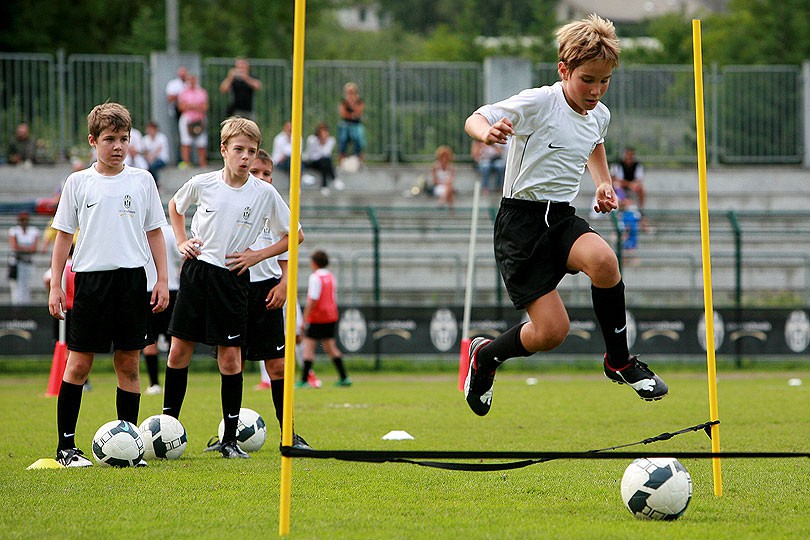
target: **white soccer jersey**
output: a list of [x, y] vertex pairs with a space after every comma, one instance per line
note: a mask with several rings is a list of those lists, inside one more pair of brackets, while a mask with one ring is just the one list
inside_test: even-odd
[[[183, 258], [177, 247], [174, 233], [171, 225], [167, 224], [161, 227], [167, 254], [166, 260], [167, 266], [168, 290], [175, 291], [179, 290], [180, 270]], [[150, 259], [145, 267], [147, 280], [147, 291], [152, 292], [157, 281], [157, 271], [150, 251]]]
[[572, 202], [577, 196], [588, 159], [597, 145], [604, 142], [610, 119], [610, 111], [601, 102], [584, 116], [572, 109], [565, 100], [561, 82], [552, 85], [525, 90], [514, 96], [493, 104], [480, 107], [476, 112], [483, 115], [492, 125], [505, 116], [512, 122], [515, 134], [510, 140], [506, 164], [503, 196], [509, 198], [563, 202]]
[[94, 164], [87, 169], [71, 174], [65, 183], [52, 225], [55, 229], [71, 234], [79, 231], [73, 257], [73, 271], [84, 272], [143, 267], [150, 259], [150, 251], [145, 232], [159, 228], [166, 223], [163, 207], [152, 175], [144, 170], [124, 165], [123, 171], [116, 176], [105, 176], [98, 173]]
[[[282, 275], [281, 267], [278, 262], [280, 260], [286, 261], [289, 257], [289, 252], [285, 252], [277, 256], [266, 259], [249, 268], [251, 282], [259, 282], [274, 278], [280, 279]], [[274, 244], [280, 240], [280, 237], [271, 231], [268, 223], [265, 223], [254, 244], [249, 247], [253, 250], [259, 250]]]
[[290, 212], [282, 197], [272, 185], [249, 175], [245, 185], [238, 188], [228, 187], [223, 178], [224, 169], [194, 176], [179, 189], [173, 198], [178, 212], [183, 213], [192, 205], [197, 206], [191, 224], [191, 236], [200, 238], [203, 242], [198, 259], [226, 269], [226, 255], [243, 251], [254, 243], [262, 229], [266, 226], [279, 237], [289, 233]]

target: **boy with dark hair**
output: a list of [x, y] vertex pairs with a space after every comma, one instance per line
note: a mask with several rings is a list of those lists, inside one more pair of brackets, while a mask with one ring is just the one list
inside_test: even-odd
[[[78, 236], [73, 255], [73, 269], [75, 273], [75, 294], [68, 339], [68, 359], [57, 402], [57, 424], [59, 435], [56, 460], [65, 467], [84, 467], [93, 465], [75, 445], [75, 431], [82, 398], [82, 388], [92, 366], [95, 353], [106, 353], [114, 349], [114, 365], [118, 380], [116, 403], [118, 418], [137, 425], [140, 397], [139, 370], [139, 353], [147, 342], [147, 302], [151, 303], [153, 313], [166, 309], [169, 297], [167, 281], [166, 252], [161, 227], [166, 221], [157, 188], [151, 175], [146, 171], [125, 165], [132, 122], [128, 110], [118, 103], [105, 103], [94, 108], [88, 115], [88, 142], [97, 152], [97, 162], [87, 169], [71, 174], [66, 181], [52, 225], [57, 231], [52, 254], [51, 276], [62, 276], [76, 231]], [[49, 314], [58, 319], [64, 318], [66, 298], [61, 279], [50, 279]], [[157, 269], [157, 280], [150, 298], [145, 297], [146, 283], [145, 265], [151, 256]]]
[[[287, 298], [287, 277], [288, 255], [286, 252], [276, 257], [268, 258], [250, 268], [251, 287], [246, 345], [243, 350], [243, 371], [245, 361], [261, 361], [271, 381], [271, 392], [273, 404], [280, 429], [282, 429], [284, 393], [285, 339], [284, 308]], [[250, 171], [252, 175], [272, 185], [273, 162], [266, 150], [260, 149]], [[251, 249], [261, 249], [278, 241], [275, 234], [265, 226]], [[309, 449], [310, 447], [300, 435], [293, 433], [292, 447]], [[299, 230], [299, 240], [303, 240], [303, 233]]]
[[320, 342], [325, 353], [331, 358], [339, 376], [335, 386], [349, 387], [352, 383], [347, 374], [343, 363], [342, 354], [336, 344], [335, 338], [339, 316], [336, 299], [336, 281], [334, 275], [327, 268], [329, 261], [328, 255], [323, 250], [315, 250], [311, 256], [311, 267], [313, 271], [309, 278], [308, 283], [307, 297], [303, 314], [305, 326], [305, 334], [303, 342], [303, 352], [304, 363], [300, 381], [296, 383], [296, 387], [303, 388], [309, 386], [310, 372], [314, 363], [317, 343]]
[[[187, 387], [188, 368], [197, 342], [215, 346], [221, 377], [221, 394], [224, 431], [219, 450], [225, 458], [249, 458], [235, 443], [243, 386], [241, 352], [247, 330], [250, 277], [249, 268], [266, 259], [287, 251], [290, 220], [289, 209], [274, 187], [248, 174], [261, 144], [261, 133], [254, 121], [232, 116], [222, 123], [220, 151], [225, 165], [221, 170], [195, 175], [179, 189], [169, 203], [169, 213], [179, 249], [185, 259], [181, 272], [180, 286], [169, 330], [172, 338], [165, 379], [164, 413], [179, 418]], [[259, 250], [250, 249], [264, 227], [272, 231], [279, 240]], [[192, 205], [197, 206], [191, 224], [191, 238], [186, 233], [185, 212]], [[299, 231], [299, 242], [303, 239]]]
[[606, 344], [603, 373], [614, 382], [630, 385], [643, 400], [659, 400], [669, 392], [666, 383], [628, 351], [624, 288], [616, 255], [607, 244], [570, 205], [579, 191], [581, 178], [587, 165], [596, 185], [595, 211], [604, 213], [618, 208], [603, 144], [611, 114], [600, 100], [607, 90], [613, 70], [618, 65], [619, 45], [612, 23], [593, 14], [586, 19], [568, 24], [558, 30], [560, 82], [545, 87], [529, 89], [495, 104], [482, 106], [466, 120], [465, 129], [470, 136], [487, 144], [505, 144], [511, 136], [505, 174], [504, 193], [494, 231], [495, 256], [507, 290], [516, 308], [525, 308], [530, 320], [511, 328], [494, 340], [477, 337], [470, 343], [470, 366], [465, 385], [465, 400], [475, 413], [482, 416], [490, 411], [495, 372], [499, 365], [509, 358], [550, 350], [563, 343], [571, 323], [556, 287], [566, 273], [585, 272], [592, 281], [592, 304]]

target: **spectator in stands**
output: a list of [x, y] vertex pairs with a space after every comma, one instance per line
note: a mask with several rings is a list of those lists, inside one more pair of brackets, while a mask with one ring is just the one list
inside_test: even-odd
[[627, 146], [624, 150], [622, 159], [617, 163], [613, 165], [611, 172], [614, 188], [621, 188], [625, 193], [628, 198], [635, 198], [638, 210], [641, 216], [641, 225], [644, 230], [647, 226], [645, 215], [645, 204], [646, 194], [643, 181], [644, 177], [644, 166], [636, 159], [635, 148]]
[[187, 79], [188, 85], [178, 96], [178, 107], [181, 113], [178, 124], [181, 146], [181, 160], [185, 167], [191, 163], [191, 145], [196, 146], [198, 159], [198, 166], [202, 168], [207, 167], [207, 115], [209, 108], [209, 98], [206, 90], [198, 86], [197, 76], [189, 74]]
[[436, 159], [432, 167], [433, 195], [437, 197], [440, 204], [446, 205], [452, 210], [454, 206], [454, 192], [455, 168], [453, 164], [454, 155], [452, 150], [449, 146], [443, 145], [436, 149], [435, 153]]
[[274, 168], [283, 171], [288, 174], [290, 173], [292, 146], [291, 136], [292, 130], [292, 125], [290, 121], [286, 121], [284, 125], [282, 131], [277, 134], [273, 139], [272, 152], [271, 157], [274, 164]]
[[143, 154], [142, 143], [143, 145], [143, 135], [141, 131], [134, 127], [130, 130], [130, 143], [128, 153], [124, 163], [129, 166], [144, 169], [148, 169], [148, 164]]
[[237, 58], [234, 67], [230, 69], [226, 77], [220, 84], [219, 89], [222, 94], [231, 93], [231, 101], [226, 112], [228, 116], [241, 116], [254, 120], [253, 103], [254, 92], [260, 89], [262, 85], [261, 81], [255, 78], [250, 75], [250, 64], [246, 58]]
[[8, 145], [7, 157], [8, 163], [16, 165], [19, 164], [29, 166], [35, 162], [36, 146], [36, 138], [30, 133], [30, 129], [27, 123], [23, 122], [17, 125], [14, 136], [11, 140]]
[[188, 71], [185, 66], [179, 66], [177, 70], [177, 76], [168, 82], [165, 90], [167, 102], [169, 106], [169, 116], [177, 120], [179, 119], [181, 113], [179, 109], [178, 99], [180, 94], [187, 87]]
[[40, 231], [29, 223], [29, 213], [23, 211], [18, 214], [18, 224], [9, 229], [9, 244], [13, 254], [13, 259], [10, 263], [10, 273], [9, 277], [12, 287], [12, 305], [28, 305], [31, 300], [31, 280], [33, 273], [33, 256], [37, 251]]
[[353, 154], [362, 163], [364, 150], [366, 145], [365, 134], [362, 118], [365, 108], [364, 100], [360, 97], [357, 83], [349, 82], [344, 85], [343, 91], [344, 95], [339, 104], [338, 143], [340, 166], [348, 154], [349, 147], [351, 144]]
[[181, 65], [177, 70], [177, 76], [169, 81], [166, 86], [165, 93], [168, 106], [168, 115], [170, 119], [170, 124], [175, 145], [174, 149], [175, 157], [179, 157], [179, 137], [178, 124], [180, 113], [178, 106], [178, 98], [180, 93], [184, 90], [187, 85], [188, 71], [186, 67]]
[[331, 183], [336, 190], [340, 191], [345, 187], [343, 183], [340, 179], [336, 179], [333, 165], [332, 156], [336, 143], [335, 138], [330, 134], [328, 126], [325, 122], [320, 122], [317, 126], [313, 134], [308, 136], [306, 140], [306, 146], [304, 152], [304, 165], [319, 172], [322, 179], [321, 193], [325, 196], [329, 195], [330, 191], [329, 184]]
[[166, 166], [170, 160], [169, 151], [169, 142], [167, 137], [164, 133], [160, 132], [158, 124], [154, 121], [150, 121], [147, 125], [147, 133], [142, 140], [142, 153], [147, 163], [149, 172], [151, 173], [157, 185], [159, 186], [159, 171]]
[[[481, 185], [483, 193], [487, 194], [491, 191], [498, 192], [502, 189], [505, 169], [505, 156], [507, 151], [507, 147], [503, 145], [488, 145], [478, 140], [474, 140], [471, 147], [471, 154], [474, 161], [476, 169], [480, 172], [482, 184]], [[490, 179], [494, 176], [494, 180], [490, 185]]]

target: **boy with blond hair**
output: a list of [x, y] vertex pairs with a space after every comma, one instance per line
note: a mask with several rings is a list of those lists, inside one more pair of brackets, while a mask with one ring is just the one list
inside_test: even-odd
[[[84, 467], [93, 465], [75, 445], [75, 433], [81, 402], [83, 385], [87, 379], [95, 354], [114, 350], [114, 365], [118, 381], [116, 400], [118, 418], [137, 425], [140, 399], [139, 352], [147, 343], [147, 302], [151, 303], [153, 313], [166, 309], [169, 297], [165, 247], [161, 227], [167, 222], [153, 177], [147, 171], [124, 165], [129, 148], [132, 123], [128, 110], [118, 103], [106, 103], [94, 107], [88, 116], [88, 142], [97, 152], [97, 161], [87, 169], [75, 172], [67, 178], [52, 225], [57, 231], [52, 253], [51, 276], [62, 276], [77, 231], [72, 268], [75, 273], [75, 293], [68, 339], [68, 358], [57, 402], [57, 424], [59, 435], [56, 460], [65, 467]], [[63, 319], [67, 305], [61, 279], [50, 279], [49, 311], [54, 318]], [[157, 269], [156, 283], [150, 298], [145, 297], [146, 275], [144, 267], [151, 257]]]
[[[188, 369], [196, 342], [216, 346], [218, 366], [221, 374], [221, 392], [224, 435], [220, 443], [220, 450], [224, 458], [249, 458], [236, 444], [236, 432], [241, 405], [243, 384], [241, 362], [241, 348], [244, 344], [247, 325], [250, 279], [249, 268], [266, 259], [287, 251], [290, 220], [289, 209], [273, 186], [248, 174], [261, 144], [261, 133], [256, 123], [246, 118], [232, 117], [222, 122], [220, 151], [225, 165], [221, 170], [195, 175], [179, 189], [169, 203], [169, 214], [179, 250], [184, 258], [177, 298], [169, 329], [172, 338], [165, 379], [164, 413], [179, 418], [187, 387]], [[262, 250], [249, 249], [265, 226], [280, 239]], [[185, 211], [192, 206], [196, 206], [188, 236], [186, 229]], [[299, 233], [299, 243], [304, 236]]]
[[613, 23], [594, 14], [585, 19], [568, 24], [557, 30], [560, 81], [551, 86], [529, 89], [495, 104], [481, 106], [465, 122], [465, 131], [473, 138], [488, 144], [506, 144], [510, 137], [503, 196], [494, 230], [495, 256], [513, 305], [527, 310], [529, 320], [506, 331], [493, 341], [479, 336], [470, 343], [470, 365], [465, 384], [465, 398], [472, 411], [482, 416], [490, 411], [495, 372], [499, 365], [509, 358], [550, 350], [560, 345], [568, 334], [569, 319], [557, 287], [564, 275], [585, 272], [591, 280], [593, 307], [605, 341], [604, 374], [612, 381], [631, 386], [643, 400], [659, 400], [667, 394], [668, 386], [628, 350], [624, 287], [616, 256], [606, 242], [570, 206], [578, 192], [586, 165], [596, 185], [595, 211], [606, 213], [617, 208], [617, 198], [612, 185], [604, 144], [611, 113], [600, 100], [607, 91], [613, 70], [618, 66], [619, 46]]

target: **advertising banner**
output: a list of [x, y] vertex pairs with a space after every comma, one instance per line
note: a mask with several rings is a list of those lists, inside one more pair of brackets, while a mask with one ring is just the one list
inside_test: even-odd
[[[338, 344], [347, 355], [388, 354], [394, 355], [425, 354], [457, 354], [460, 348], [463, 311], [462, 306], [407, 307], [342, 306], [338, 332]], [[771, 355], [805, 355], [810, 345], [810, 309], [751, 309], [736, 313], [734, 309], [717, 308], [714, 314], [715, 351], [720, 354]], [[706, 353], [704, 309], [700, 308], [632, 308], [627, 311], [627, 334], [631, 351], [635, 354], [650, 354], [693, 355]], [[0, 308], [0, 355], [52, 355], [56, 337], [56, 323], [43, 306], [6, 306]], [[600, 329], [591, 308], [570, 308], [569, 312], [570, 330], [568, 337], [555, 353], [587, 354], [602, 355], [604, 347]], [[470, 337], [485, 336], [494, 338], [526, 317], [525, 312], [506, 307], [473, 308], [471, 315]]]

